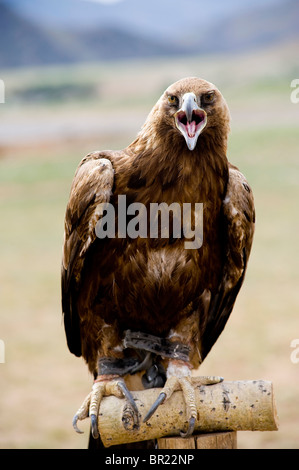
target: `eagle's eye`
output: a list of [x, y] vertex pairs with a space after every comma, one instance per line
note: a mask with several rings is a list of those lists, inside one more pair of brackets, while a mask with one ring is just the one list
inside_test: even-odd
[[173, 105], [177, 106], [178, 104], [178, 100], [177, 96], [173, 95], [169, 95], [168, 98], [168, 102], [172, 105]]
[[202, 96], [202, 100], [203, 104], [212, 104], [214, 102], [215, 98], [215, 92], [213, 91], [209, 91], [211, 92], [206, 93]]

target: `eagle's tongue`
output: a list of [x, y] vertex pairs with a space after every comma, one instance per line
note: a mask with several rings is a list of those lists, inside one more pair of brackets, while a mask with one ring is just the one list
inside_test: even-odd
[[196, 122], [194, 121], [190, 122], [192, 123], [187, 122], [186, 127], [188, 136], [190, 137], [194, 137], [195, 136], [196, 128]]

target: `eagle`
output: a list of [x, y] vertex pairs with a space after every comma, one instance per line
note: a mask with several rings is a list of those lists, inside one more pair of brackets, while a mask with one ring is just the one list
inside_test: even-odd
[[[93, 151], [80, 162], [73, 180], [65, 216], [62, 268], [62, 307], [67, 344], [71, 353], [84, 359], [94, 379], [92, 389], [73, 418], [73, 426], [78, 433], [77, 421], [90, 417], [92, 438], [99, 439], [98, 422], [99, 407], [103, 396], [115, 395], [124, 399], [138, 418], [138, 410], [128, 385], [130, 376], [139, 375], [144, 388], [161, 387], [161, 392], [143, 420], [148, 421], [157, 408], [170, 397], [174, 390], [182, 390], [185, 402], [188, 425], [181, 433], [185, 438], [193, 433], [197, 416], [193, 377], [226, 325], [243, 282], [253, 241], [255, 218], [253, 193], [245, 177], [227, 158], [227, 144], [230, 127], [230, 114], [226, 101], [215, 85], [201, 78], [187, 77], [170, 85], [155, 104], [135, 140], [125, 149], [118, 151]], [[205, 384], [219, 382], [221, 378], [207, 376]], [[165, 224], [165, 212], [169, 217]]]

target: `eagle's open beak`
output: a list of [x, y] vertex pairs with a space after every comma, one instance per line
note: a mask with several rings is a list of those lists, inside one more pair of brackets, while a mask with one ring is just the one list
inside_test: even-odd
[[207, 116], [205, 111], [199, 107], [197, 103], [195, 93], [187, 93], [183, 95], [183, 96], [181, 109], [175, 114], [175, 121], [177, 127], [183, 135], [186, 141], [188, 148], [192, 151], [195, 147], [199, 136], [203, 129], [206, 125], [207, 121]]

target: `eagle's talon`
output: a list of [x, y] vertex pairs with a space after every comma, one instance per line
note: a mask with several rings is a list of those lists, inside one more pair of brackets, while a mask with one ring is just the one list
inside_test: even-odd
[[79, 421], [79, 417], [78, 412], [74, 417], [72, 423], [74, 429], [77, 433], [81, 434], [85, 433], [79, 429], [77, 425], [78, 419]]
[[170, 360], [167, 372], [167, 380], [157, 399], [152, 406], [144, 418], [144, 422], [148, 420], [154, 413], [157, 410], [158, 406], [171, 397], [174, 391], [181, 390], [184, 398], [186, 410], [186, 415], [189, 422], [187, 432], [180, 431], [180, 435], [185, 438], [191, 436], [195, 428], [195, 425], [198, 413], [197, 412], [195, 394], [195, 390], [198, 380], [192, 383], [191, 372], [189, 363], [179, 360]]
[[82, 420], [88, 417], [91, 398], [91, 393], [89, 393], [85, 399], [81, 406], [78, 410], [73, 419], [72, 424], [75, 431], [80, 434], [83, 434], [83, 431], [80, 430], [77, 425], [78, 420]]
[[98, 439], [99, 435], [97, 420], [97, 416], [93, 414], [90, 416], [91, 422], [91, 432], [94, 439]]
[[164, 402], [166, 398], [166, 394], [162, 392], [161, 392], [158, 397], [146, 415], [143, 420], [143, 422], [147, 422], [152, 416], [159, 406]]
[[134, 399], [132, 395], [126, 385], [124, 381], [119, 381], [117, 384], [117, 385], [119, 389], [127, 400], [131, 406], [138, 418], [138, 409]]
[[90, 416], [91, 424], [91, 432], [94, 439], [99, 439], [98, 420], [98, 415], [101, 402], [103, 397], [106, 396], [113, 395], [119, 398], [123, 397], [126, 399], [135, 416], [135, 420], [138, 426], [139, 415], [137, 406], [132, 395], [128, 389], [122, 377], [103, 375], [97, 378], [93, 384], [92, 391], [85, 399], [83, 403], [73, 418], [73, 428], [78, 433], [84, 433], [78, 428], [77, 424], [78, 420], [82, 420]]
[[191, 437], [194, 431], [196, 419], [195, 417], [191, 417], [189, 421], [188, 428], [186, 432], [180, 431], [180, 436], [183, 438], [187, 438]]

